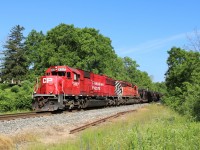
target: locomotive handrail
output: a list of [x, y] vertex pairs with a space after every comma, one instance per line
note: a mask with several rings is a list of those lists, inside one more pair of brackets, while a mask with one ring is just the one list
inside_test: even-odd
[[38, 78], [36, 78], [36, 84], [34, 88], [34, 91], [35, 93], [38, 89]]
[[58, 76], [56, 76], [56, 85], [54, 82], [54, 85], [56, 88], [57, 95], [59, 93], [58, 88]]
[[63, 85], [65, 84], [63, 84], [64, 80], [62, 82], [62, 90], [63, 94], [65, 94], [64, 90], [63, 86], [64, 87]]

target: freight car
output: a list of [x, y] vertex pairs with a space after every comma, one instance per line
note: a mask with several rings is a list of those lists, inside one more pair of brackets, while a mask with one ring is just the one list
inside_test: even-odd
[[127, 82], [113, 79], [105, 75], [101, 75], [79, 69], [72, 68], [68, 66], [52, 66], [46, 70], [45, 75], [40, 77], [40, 81], [37, 82], [34, 88], [33, 99], [33, 110], [40, 111], [55, 111], [61, 109], [61, 110], [66, 109], [72, 109], [76, 108], [79, 109], [91, 107], [110, 106], [115, 106], [120, 105], [137, 103], [144, 102], [148, 102], [148, 91], [142, 90], [138, 90], [138, 87]]

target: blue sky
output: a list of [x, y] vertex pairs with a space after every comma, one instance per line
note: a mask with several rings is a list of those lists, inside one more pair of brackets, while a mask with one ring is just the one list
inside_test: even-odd
[[97, 0], [36, 0], [32, 1], [24, 0], [0, 0], [0, 48], [1, 50], [4, 43], [11, 28], [18, 24], [25, 27], [24, 35], [26, 36], [32, 29], [45, 33], [49, 30], [61, 23], [73, 24], [77, 27], [90, 27], [98, 29], [102, 35], [109, 37], [112, 41], [112, 45], [119, 56], [123, 57], [128, 56], [135, 60], [140, 65], [139, 69], [147, 72], [152, 77], [153, 81], [164, 81], [164, 74], [167, 69], [166, 61], [168, 56], [167, 52], [172, 46], [183, 47], [188, 44], [187, 35], [191, 35], [194, 30], [195, 29], [199, 30], [200, 26], [200, 0], [169, 0], [165, 1], [159, 0], [153, 0], [149, 1], [145, 0]]

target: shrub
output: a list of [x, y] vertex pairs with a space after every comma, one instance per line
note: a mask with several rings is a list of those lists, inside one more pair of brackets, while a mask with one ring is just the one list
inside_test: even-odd
[[18, 93], [20, 90], [18, 85], [14, 85], [16, 86], [11, 87], [11, 92]]
[[21, 86], [16, 85], [11, 87], [6, 84], [0, 84], [0, 111], [2, 112], [18, 110], [31, 109], [32, 97], [31, 98], [33, 83], [30, 82], [26, 80], [22, 82]]
[[8, 101], [0, 101], [0, 112], [4, 112], [13, 110], [14, 109], [13, 104]]

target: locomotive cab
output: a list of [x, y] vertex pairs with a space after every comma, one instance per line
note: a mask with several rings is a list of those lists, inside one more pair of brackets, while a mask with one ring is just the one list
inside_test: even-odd
[[36, 84], [33, 96], [34, 101], [33, 104], [33, 109], [36, 110], [49, 111], [53, 111], [58, 109], [62, 109], [64, 108], [63, 101], [65, 96], [68, 95], [72, 95], [79, 94], [80, 73], [75, 69], [65, 66], [52, 66], [46, 70], [45, 75], [40, 78], [40, 83], [36, 83]]

